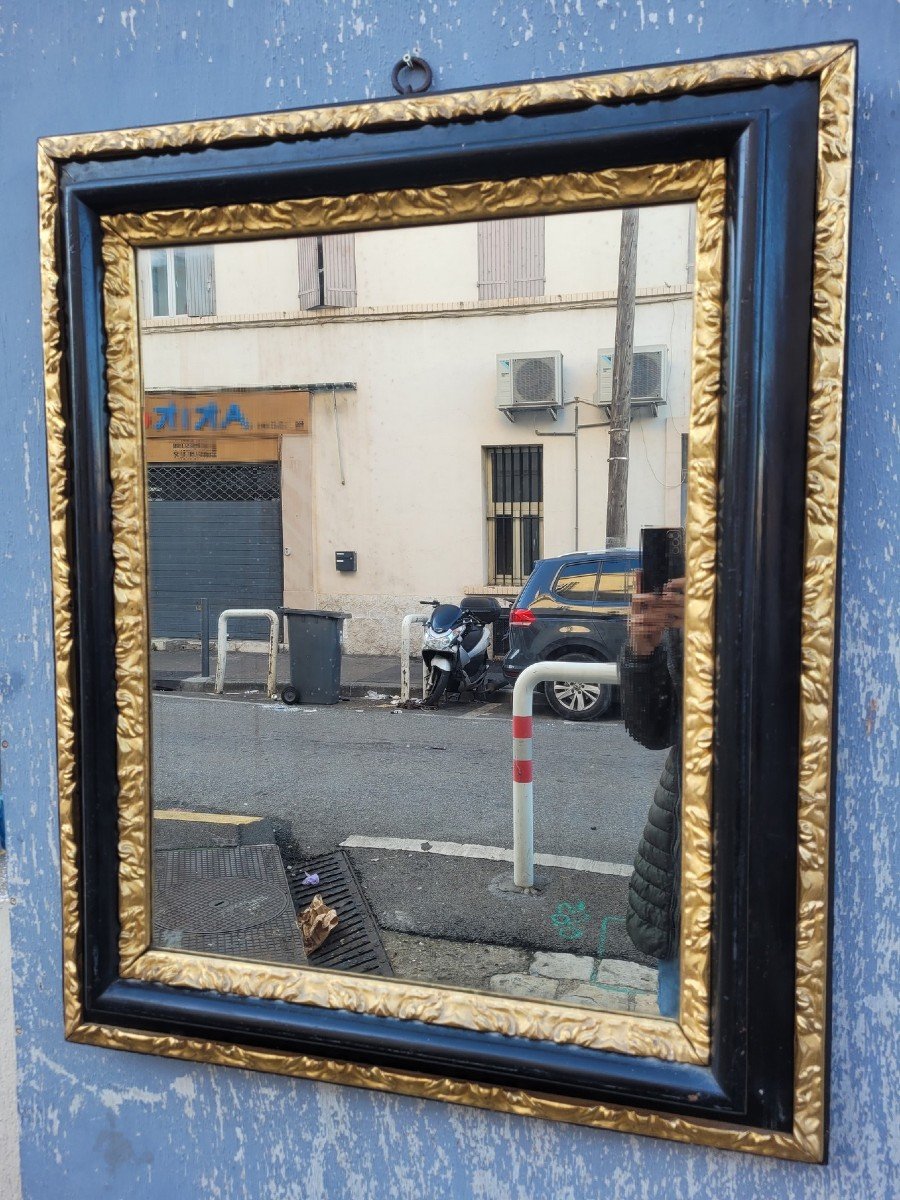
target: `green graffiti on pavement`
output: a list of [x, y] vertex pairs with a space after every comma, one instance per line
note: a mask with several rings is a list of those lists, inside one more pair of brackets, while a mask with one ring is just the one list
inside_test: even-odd
[[564, 902], [559, 904], [550, 919], [559, 936], [566, 940], [576, 940], [583, 937], [588, 922], [590, 918], [584, 901], [579, 901], [575, 904]]

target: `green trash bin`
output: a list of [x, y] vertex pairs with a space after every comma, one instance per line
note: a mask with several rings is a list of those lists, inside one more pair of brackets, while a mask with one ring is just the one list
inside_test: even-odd
[[282, 689], [282, 700], [288, 704], [334, 704], [340, 701], [340, 683], [343, 622], [351, 617], [350, 613], [282, 608], [279, 613], [286, 619], [289, 648], [290, 672], [290, 683]]

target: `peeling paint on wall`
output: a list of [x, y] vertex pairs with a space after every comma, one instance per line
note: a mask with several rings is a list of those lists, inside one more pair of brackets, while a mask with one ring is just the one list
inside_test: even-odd
[[0, 1197], [4, 1200], [20, 1200], [19, 1129], [16, 1108], [16, 1032], [13, 1019], [9, 906], [6, 882], [6, 867], [5, 854], [0, 850]]
[[[4, 119], [4, 236], [0, 243], [0, 447], [0, 704], [11, 877], [16, 1006], [24, 1195], [27, 1200], [198, 1197], [211, 1200], [445, 1196], [514, 1197], [737, 1198], [888, 1197], [900, 1166], [896, 1120], [898, 932], [896, 903], [898, 736], [897, 383], [900, 375], [896, 267], [900, 234], [896, 161], [898, 6], [890, 0], [767, 0], [763, 3], [644, 0], [437, 0], [407, 5], [369, 0], [284, 0], [52, 5], [13, 0], [0, 10], [0, 104]], [[58, 872], [54, 783], [53, 680], [43, 434], [34, 152], [36, 136], [388, 95], [390, 68], [407, 49], [421, 53], [435, 68], [435, 87], [448, 88], [845, 38], [861, 39], [859, 147], [855, 185], [842, 583], [843, 599], [837, 757], [831, 1161], [825, 1168], [791, 1165], [353, 1090], [67, 1045], [61, 1035]]]

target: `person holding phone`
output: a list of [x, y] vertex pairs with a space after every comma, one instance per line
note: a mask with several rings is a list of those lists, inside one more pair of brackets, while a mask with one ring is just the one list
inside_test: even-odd
[[[682, 547], [679, 558], [678, 542], [669, 541], [677, 547], [669, 556], [668, 570], [649, 572], [644, 557], [630, 608], [628, 636], [619, 659], [621, 712], [629, 735], [648, 749], [670, 749], [652, 800], [645, 829], [639, 843], [628, 891], [627, 932], [637, 949], [658, 960], [658, 1003], [661, 1016], [677, 1017], [679, 1004], [680, 852], [681, 800], [681, 723], [684, 601], [685, 583]], [[655, 574], [657, 587], [647, 591], [647, 573]]]

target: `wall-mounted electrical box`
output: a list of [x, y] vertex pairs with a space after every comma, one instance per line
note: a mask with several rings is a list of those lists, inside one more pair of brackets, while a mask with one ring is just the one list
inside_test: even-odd
[[345, 550], [345, 551], [335, 551], [335, 562], [336, 570], [340, 572], [355, 572], [357, 569], [357, 555], [356, 551]]

